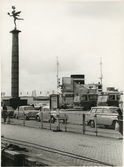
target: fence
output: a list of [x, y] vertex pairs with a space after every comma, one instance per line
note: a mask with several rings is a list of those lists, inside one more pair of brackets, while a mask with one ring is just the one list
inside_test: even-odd
[[[86, 134], [94, 135], [99, 136], [113, 137], [117, 137], [119, 133], [111, 128], [112, 127], [106, 128], [103, 126], [97, 124], [97, 118], [99, 114], [96, 114], [95, 117], [94, 122], [95, 120], [95, 128], [92, 128], [88, 126], [86, 126], [86, 115], [89, 113], [86, 111], [75, 111], [77, 112], [71, 111], [65, 111], [58, 113], [58, 114], [55, 119], [56, 120], [54, 124], [52, 119], [47, 120], [45, 117], [47, 116], [42, 112], [40, 113], [41, 115], [39, 122], [33, 119], [26, 120], [26, 118], [24, 114], [22, 118], [19, 117], [18, 119], [12, 118], [8, 116], [7, 121], [8, 124], [13, 124], [25, 126], [32, 127], [36, 127], [42, 129], [47, 129], [55, 131], [59, 131], [72, 132]], [[49, 118], [52, 118], [53, 115], [49, 111]], [[106, 115], [109, 116], [111, 115]], [[68, 116], [68, 121], [67, 119]], [[105, 117], [105, 114], [104, 115]]]

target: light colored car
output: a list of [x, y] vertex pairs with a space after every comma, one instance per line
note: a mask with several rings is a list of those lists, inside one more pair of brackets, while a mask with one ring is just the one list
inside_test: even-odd
[[10, 106], [6, 106], [7, 108], [7, 115], [9, 115], [11, 117], [15, 116], [14, 115], [14, 109]]
[[61, 109], [60, 109], [58, 113], [57, 110], [51, 110], [50, 112], [50, 106], [46, 106], [42, 107], [41, 111], [39, 111], [36, 115], [35, 119], [38, 121], [40, 121], [43, 115], [43, 121], [47, 121], [53, 123], [57, 120], [58, 114], [59, 116], [59, 120], [62, 120], [65, 124], [65, 120], [67, 123], [68, 119], [68, 115], [63, 112], [64, 111], [66, 111]]
[[35, 117], [38, 112], [39, 111], [35, 110], [33, 106], [21, 106], [17, 107], [17, 108], [14, 112], [14, 117], [18, 119], [19, 118], [24, 118], [25, 115], [25, 119], [34, 118], [35, 118]]
[[114, 129], [115, 127], [116, 122], [118, 119], [118, 114], [117, 109], [119, 109], [118, 107], [106, 106], [99, 106], [97, 107], [92, 107], [90, 111], [86, 117], [86, 124], [91, 126], [92, 128], [95, 127], [95, 117], [97, 117], [97, 125], [104, 125], [105, 127], [112, 126]]
[[34, 106], [35, 110], [39, 110], [44, 106], [48, 105], [48, 103], [38, 103], [34, 104]]

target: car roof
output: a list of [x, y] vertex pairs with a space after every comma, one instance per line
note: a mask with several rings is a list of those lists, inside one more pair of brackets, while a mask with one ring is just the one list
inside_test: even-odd
[[11, 106], [5, 106], [8, 108], [12, 108], [13, 109]]
[[50, 106], [48, 105], [44, 106], [41, 108], [50, 108]]
[[23, 106], [18, 106], [21, 107], [34, 107], [30, 105], [25, 105]]
[[97, 108], [119, 108], [116, 106], [95, 106], [97, 107], [93, 107], [90, 109]]
[[22, 106], [19, 107], [25, 107], [30, 106], [32, 105], [24, 105]]

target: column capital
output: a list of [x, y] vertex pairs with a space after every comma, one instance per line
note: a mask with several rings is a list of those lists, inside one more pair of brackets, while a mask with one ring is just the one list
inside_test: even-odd
[[11, 31], [10, 32], [10, 33], [17, 34], [21, 32], [20, 30], [15, 29]]

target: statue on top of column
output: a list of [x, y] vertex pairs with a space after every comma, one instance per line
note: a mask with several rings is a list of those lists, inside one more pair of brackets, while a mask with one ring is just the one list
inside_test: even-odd
[[11, 15], [8, 11], [8, 15], [14, 18], [15, 30], [17, 28], [16, 21], [17, 20], [25, 20], [21, 18], [19, 18], [19, 16], [21, 12], [22, 11], [16, 12], [15, 10], [15, 6], [12, 6], [13, 12], [12, 10], [12, 14]]

